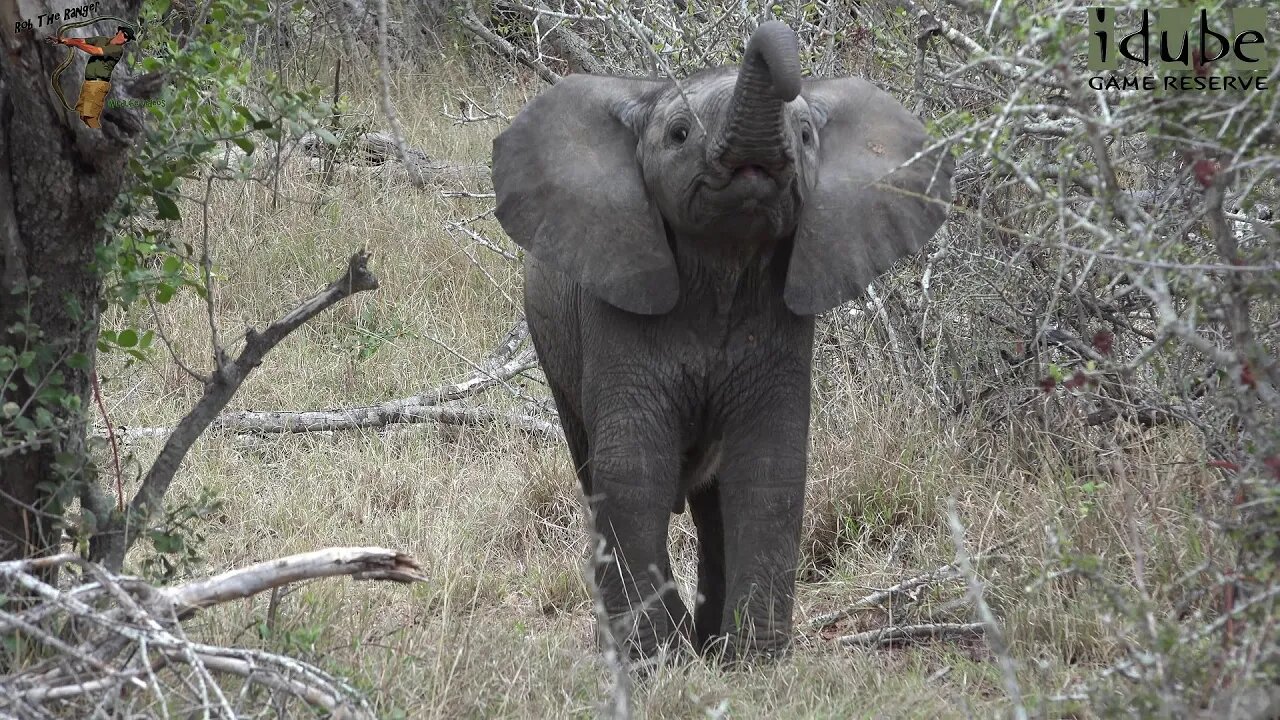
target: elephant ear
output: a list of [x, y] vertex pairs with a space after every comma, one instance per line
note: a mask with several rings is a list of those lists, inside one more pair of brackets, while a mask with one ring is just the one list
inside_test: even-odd
[[846, 78], [808, 82], [802, 94], [810, 107], [819, 137], [818, 179], [800, 217], [784, 295], [788, 308], [800, 315], [816, 314], [861, 295], [872, 281], [902, 257], [917, 251], [930, 239], [945, 218], [954, 162], [945, 150], [930, 153], [904, 165], [926, 146], [927, 138], [923, 124], [890, 95], [861, 78]]
[[568, 275], [595, 296], [625, 311], [657, 315], [671, 310], [679, 296], [678, 277], [660, 213], [647, 194], [637, 156], [638, 136], [633, 128], [642, 122], [647, 94], [660, 90], [662, 82], [576, 74], [566, 77], [531, 101], [493, 142], [493, 179], [497, 201], [496, 216], [510, 237], [536, 259]]

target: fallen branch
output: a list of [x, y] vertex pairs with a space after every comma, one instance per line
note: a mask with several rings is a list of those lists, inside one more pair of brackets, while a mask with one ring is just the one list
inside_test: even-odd
[[434, 158], [420, 149], [405, 145], [403, 149], [403, 155], [393, 136], [385, 133], [369, 132], [343, 138], [344, 145], [349, 143], [351, 153], [345, 157], [341, 155], [335, 158], [331, 147], [315, 133], [308, 133], [299, 140], [299, 147], [309, 156], [318, 161], [333, 163], [345, 160], [348, 164], [386, 168], [395, 168], [404, 175], [402, 179], [418, 187], [443, 184], [466, 186], [479, 181], [487, 181], [490, 175], [487, 165], [473, 163], [461, 163]]
[[830, 612], [812, 619], [805, 624], [808, 629], [818, 629], [829, 626], [848, 618], [859, 611], [880, 606], [897, 596], [924, 586], [932, 585], [959, 577], [959, 572], [955, 563], [950, 563], [934, 570], [905, 580], [892, 587], [872, 593], [858, 600], [841, 610]]
[[891, 626], [835, 638], [837, 643], [845, 647], [860, 646], [881, 646], [908, 641], [918, 641], [923, 640], [944, 641], [975, 638], [981, 638], [984, 634], [985, 625], [979, 621], [972, 623], [933, 623], [905, 626]]
[[[382, 414], [376, 406], [366, 415], [354, 417], [341, 410], [330, 415], [322, 410], [295, 413], [281, 412], [248, 413], [237, 421], [234, 426], [221, 429], [240, 434], [265, 434], [342, 431], [369, 428], [380, 428], [395, 424], [415, 424], [432, 423], [448, 425], [483, 426], [506, 425], [538, 440], [557, 441], [563, 437], [558, 425], [542, 418], [522, 413], [507, 413], [483, 407], [447, 405], [407, 405]], [[166, 428], [141, 428], [146, 434], [157, 433]]]
[[[364, 406], [306, 411], [240, 411], [221, 414], [210, 424], [213, 430], [235, 434], [266, 434], [328, 432], [385, 427], [398, 424], [432, 423], [475, 426], [507, 425], [535, 439], [556, 442], [564, 437], [555, 421], [519, 412], [505, 412], [480, 406], [463, 406], [455, 403], [498, 386], [537, 366], [537, 358], [532, 348], [519, 352], [520, 347], [528, 337], [528, 325], [523, 318], [515, 323], [504, 338], [466, 379], [417, 395]], [[175, 430], [169, 427], [117, 427], [117, 434], [131, 440], [166, 436]]]
[[[424, 580], [415, 561], [405, 554], [377, 547], [329, 548], [273, 560], [171, 588], [155, 587], [136, 579], [118, 576], [71, 553], [39, 559], [0, 563], [0, 589], [12, 587], [32, 598], [34, 603], [18, 614], [0, 608], [0, 632], [15, 633], [42, 652], [16, 657], [0, 680], [0, 717], [88, 716], [96, 710], [104, 716], [147, 714], [149, 704], [166, 708], [176, 716], [237, 717], [216, 677], [223, 674], [237, 677], [235, 688], [254, 683], [270, 689], [274, 710], [285, 713], [290, 697], [336, 717], [360, 719], [375, 717], [365, 699], [350, 685], [305, 662], [261, 650], [222, 647], [188, 641], [178, 621], [198, 610], [304, 580], [345, 575], [360, 579], [412, 582]], [[38, 576], [41, 568], [65, 564], [77, 564], [92, 581], [68, 590], [48, 585]]]
[[[898, 596], [915, 591], [919, 588], [936, 584], [961, 577], [961, 569], [956, 561], [904, 580], [889, 588], [871, 593], [840, 610], [830, 612], [811, 619], [806, 622], [806, 629], [815, 630], [827, 627], [850, 617], [860, 611], [880, 606]], [[1002, 550], [1008, 547], [1021, 537], [1021, 532], [1014, 536], [989, 548], [971, 559], [974, 563], [991, 559]]]
[[194, 611], [233, 600], [249, 597], [280, 586], [317, 578], [347, 575], [359, 580], [383, 580], [406, 583], [426, 580], [413, 558], [405, 554], [377, 547], [339, 547], [294, 555], [230, 571], [217, 576], [159, 591], [181, 618]]
[[243, 411], [223, 414], [215, 424], [216, 429], [234, 433], [291, 433], [375, 428], [401, 423], [444, 422], [461, 408], [448, 407], [447, 403], [482, 392], [536, 366], [537, 361], [531, 350], [490, 371], [478, 371], [463, 381], [443, 386], [427, 393], [366, 406], [310, 411]]

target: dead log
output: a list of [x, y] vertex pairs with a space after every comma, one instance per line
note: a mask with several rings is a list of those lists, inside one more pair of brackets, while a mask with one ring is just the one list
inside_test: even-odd
[[411, 168], [406, 168], [393, 137], [387, 133], [369, 132], [342, 138], [343, 148], [337, 153], [315, 133], [307, 133], [299, 140], [300, 148], [317, 162], [337, 162], [357, 166], [378, 167], [383, 175], [393, 182], [408, 182], [420, 187], [439, 185], [470, 187], [479, 182], [488, 182], [490, 174], [487, 166], [475, 163], [461, 163], [434, 158], [422, 150], [406, 146], [405, 153]]

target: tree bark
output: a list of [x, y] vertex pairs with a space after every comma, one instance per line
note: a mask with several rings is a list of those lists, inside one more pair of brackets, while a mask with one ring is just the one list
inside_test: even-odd
[[[43, 39], [54, 31], [47, 26], [30, 31], [0, 33], [0, 349], [7, 346], [19, 352], [47, 349], [26, 372], [0, 372], [2, 406], [34, 420], [39, 407], [51, 413], [44, 432], [32, 437], [19, 431], [12, 417], [0, 416], [0, 561], [47, 554], [59, 545], [61, 512], [65, 502], [93, 485], [94, 467], [87, 453], [84, 408], [88, 408], [97, 331], [101, 278], [94, 266], [96, 250], [107, 238], [100, 224], [121, 189], [130, 147], [141, 127], [136, 110], [109, 108], [103, 112], [101, 129], [91, 129], [63, 105], [49, 80], [67, 48], [48, 46]], [[47, 2], [0, 3], [0, 24], [13, 29], [17, 22], [60, 9]], [[136, 19], [138, 1], [100, 3], [99, 14]], [[82, 57], [63, 74], [65, 92], [73, 104], [84, 61]], [[73, 402], [52, 405], [39, 397], [60, 374], [62, 387]], [[103, 21], [89, 30], [102, 36], [115, 21]], [[78, 353], [87, 362], [67, 364]], [[123, 62], [115, 74], [128, 77]], [[118, 81], [117, 95], [127, 85]]]

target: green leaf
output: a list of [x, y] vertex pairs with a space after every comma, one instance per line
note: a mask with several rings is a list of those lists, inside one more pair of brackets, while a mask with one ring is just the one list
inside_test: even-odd
[[138, 341], [137, 331], [131, 328], [126, 328], [118, 333], [116, 340], [117, 344], [124, 348], [130, 348], [136, 346]]
[[232, 140], [247, 154], [252, 154], [256, 147], [253, 141], [244, 137], [237, 137]]
[[83, 534], [90, 535], [96, 533], [98, 526], [97, 519], [94, 513], [87, 508], [82, 508], [82, 521], [80, 529]]
[[175, 202], [169, 196], [159, 193], [153, 193], [152, 195], [157, 207], [157, 218], [163, 220], [180, 220], [180, 212]]
[[316, 126], [314, 129], [315, 133], [326, 143], [330, 145], [339, 145], [339, 140], [329, 130], [321, 126]]
[[157, 303], [166, 304], [171, 300], [175, 292], [174, 286], [167, 283], [162, 283], [156, 288], [155, 299]]

